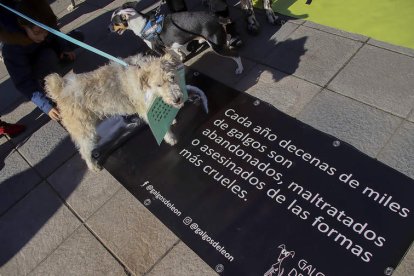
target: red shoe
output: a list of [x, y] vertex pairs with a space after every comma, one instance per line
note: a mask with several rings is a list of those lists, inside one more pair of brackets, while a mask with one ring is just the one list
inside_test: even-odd
[[26, 128], [25, 126], [17, 124], [11, 124], [4, 122], [1, 121], [0, 124], [0, 135], [4, 135], [3, 134], [10, 136], [8, 137], [14, 137], [18, 135], [23, 132]]

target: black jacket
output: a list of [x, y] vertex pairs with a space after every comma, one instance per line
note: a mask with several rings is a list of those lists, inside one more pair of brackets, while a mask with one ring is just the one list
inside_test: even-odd
[[[0, 40], [3, 44], [3, 56], [6, 67], [13, 82], [18, 90], [27, 98], [31, 99], [34, 92], [44, 92], [40, 82], [36, 77], [36, 72], [33, 71], [33, 63], [40, 50], [46, 48], [50, 48], [54, 50], [58, 56], [64, 49], [65, 41], [51, 34], [41, 43], [35, 43], [28, 38], [24, 30], [19, 23], [19, 17], [11, 12], [0, 6]], [[46, 0], [21, 0], [19, 5], [25, 5], [26, 9], [30, 9], [30, 15], [23, 11], [21, 12], [36, 20], [41, 22], [53, 28], [57, 29], [57, 19]], [[3, 4], [14, 9], [17, 9], [18, 2], [13, 0], [0, 0]]]

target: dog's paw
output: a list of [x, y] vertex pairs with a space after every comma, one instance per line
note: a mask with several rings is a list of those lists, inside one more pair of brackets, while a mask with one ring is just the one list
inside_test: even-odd
[[175, 136], [167, 133], [165, 137], [164, 136], [164, 141], [168, 144], [172, 146], [176, 145], [178, 141]]
[[89, 170], [93, 171], [94, 172], [100, 172], [103, 168], [102, 166], [97, 164], [92, 164], [94, 165], [88, 165]]
[[260, 29], [260, 25], [258, 21], [257, 21], [254, 13], [253, 10], [245, 10], [245, 18], [247, 25], [247, 30], [250, 34], [255, 35], [257, 35], [258, 34]]
[[280, 22], [279, 18], [274, 12], [270, 10], [269, 12], [267, 9], [266, 13], [267, 17], [267, 20], [270, 24], [275, 25], [281, 25]]
[[170, 138], [172, 139], [165, 140], [170, 146], [173, 146], [177, 144], [178, 142], [179, 141], [175, 138]]
[[99, 172], [102, 171], [103, 167], [99, 165], [95, 165], [97, 166], [94, 166], [91, 170], [95, 172]]
[[95, 161], [86, 161], [89, 171], [90, 170], [94, 172], [99, 172], [104, 168]]
[[247, 25], [247, 29], [249, 33], [253, 35], [257, 35], [258, 34], [260, 30], [260, 26], [256, 20], [255, 22], [251, 23], [248, 22]]

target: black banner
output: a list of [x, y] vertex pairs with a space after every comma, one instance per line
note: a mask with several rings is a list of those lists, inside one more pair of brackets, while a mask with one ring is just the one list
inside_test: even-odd
[[204, 76], [188, 73], [187, 82], [204, 90], [209, 100], [210, 114], [205, 114], [202, 107], [188, 103], [178, 114], [177, 125], [173, 128], [178, 137], [178, 144], [173, 147], [163, 143], [159, 148], [148, 127], [138, 133], [112, 154], [105, 163], [105, 168], [157, 217], [217, 272], [223, 275], [308, 276], [390, 275], [408, 249], [414, 238], [414, 200], [414, 181], [406, 176], [360, 152], [351, 146], [311, 127], [279, 111], [270, 105], [251, 96], [234, 90]]

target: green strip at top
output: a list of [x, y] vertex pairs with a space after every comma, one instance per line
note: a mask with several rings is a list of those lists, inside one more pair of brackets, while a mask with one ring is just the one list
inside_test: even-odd
[[[361, 34], [377, 40], [387, 42], [396, 45], [414, 49], [414, 33], [413, 29], [414, 23], [414, 0], [408, 0], [314, 0], [311, 5], [306, 5], [304, 0], [275, 0], [272, 6], [273, 10], [282, 14], [314, 22], [323, 25], [354, 33]], [[255, 0], [255, 7], [262, 8], [262, 0]]]

